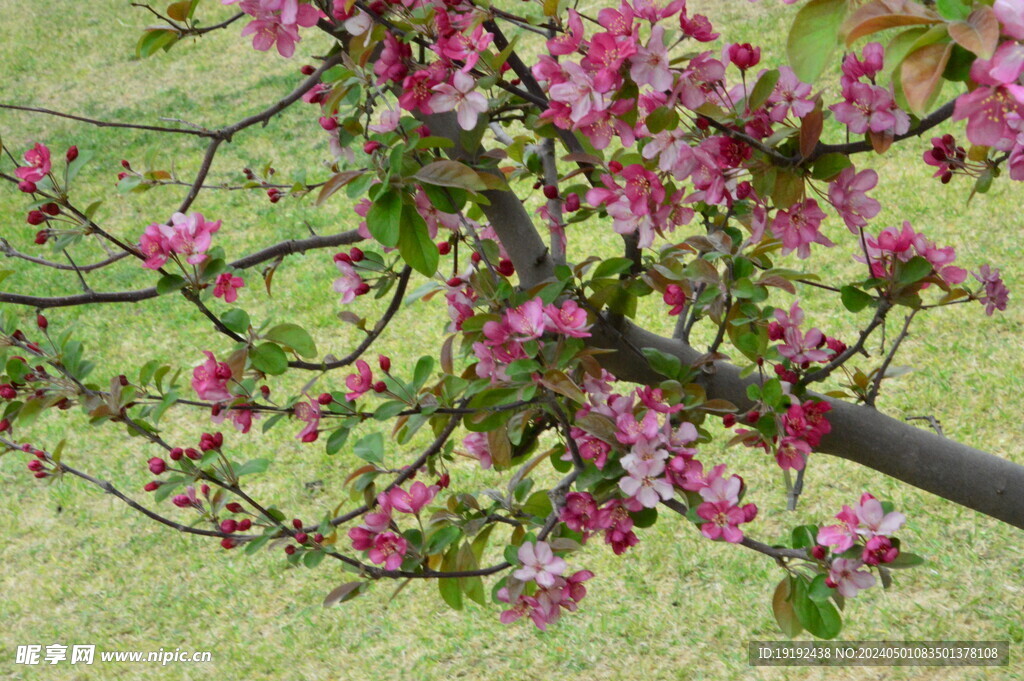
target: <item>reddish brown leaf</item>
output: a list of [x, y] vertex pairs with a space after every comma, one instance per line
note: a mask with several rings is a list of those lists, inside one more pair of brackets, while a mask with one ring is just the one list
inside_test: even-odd
[[918, 49], [906, 57], [901, 66], [901, 84], [908, 103], [916, 114], [923, 115], [931, 97], [939, 84], [953, 49], [953, 43], [935, 43]]
[[904, 26], [938, 24], [942, 22], [941, 17], [935, 12], [912, 0], [875, 0], [863, 6], [847, 19], [843, 28], [848, 46], [860, 38], [890, 28]]
[[997, 47], [1000, 33], [999, 23], [992, 8], [985, 6], [981, 6], [969, 15], [966, 21], [960, 21], [949, 24], [948, 30], [951, 38], [964, 48], [984, 59], [990, 59]]
[[814, 109], [802, 119], [800, 131], [799, 144], [801, 156], [805, 158], [809, 157], [813, 152], [821, 136], [823, 128], [823, 115], [820, 100]]
[[884, 154], [892, 144], [894, 140], [894, 136], [891, 130], [887, 130], [883, 132], [878, 133], [869, 130], [867, 136], [874, 150], [878, 154]]

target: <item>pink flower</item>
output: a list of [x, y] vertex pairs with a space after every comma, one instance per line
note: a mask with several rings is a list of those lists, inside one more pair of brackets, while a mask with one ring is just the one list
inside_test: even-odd
[[298, 26], [310, 27], [316, 24], [320, 13], [310, 4], [301, 4], [296, 0], [241, 0], [241, 9], [255, 18], [242, 29], [241, 36], [253, 35], [253, 48], [260, 51], [267, 51], [276, 43], [279, 54], [284, 57], [290, 57], [294, 54], [295, 44], [299, 41]]
[[305, 443], [316, 441], [319, 433], [318, 428], [321, 415], [321, 411], [319, 403], [313, 399], [307, 399], [306, 401], [298, 402], [294, 407], [294, 414], [297, 419], [306, 423], [305, 427], [295, 436], [301, 441]]
[[46, 175], [50, 173], [52, 166], [50, 152], [46, 146], [40, 143], [36, 143], [32, 148], [25, 152], [23, 158], [28, 165], [16, 167], [15, 174], [21, 179], [28, 182], [36, 183], [42, 180]]
[[244, 280], [240, 277], [234, 276], [229, 273], [222, 273], [217, 277], [214, 290], [214, 297], [222, 298], [228, 303], [234, 303], [238, 297], [237, 291], [244, 286]]
[[428, 68], [416, 71], [404, 79], [402, 85], [402, 93], [399, 97], [398, 102], [403, 109], [410, 111], [419, 111], [428, 115], [434, 113], [429, 103], [435, 95], [433, 88], [441, 83], [437, 69]]
[[409, 71], [405, 62], [412, 56], [411, 48], [408, 44], [400, 42], [389, 32], [385, 32], [382, 49], [374, 64], [374, 72], [378, 77], [377, 84], [380, 85], [390, 81], [398, 82], [402, 80]]
[[862, 556], [863, 562], [869, 565], [877, 565], [891, 562], [897, 558], [900, 550], [893, 546], [891, 541], [888, 537], [880, 536], [875, 536], [867, 541]]
[[779, 466], [784, 470], [802, 470], [805, 465], [807, 456], [811, 453], [811, 447], [806, 441], [789, 436], [786, 436], [780, 441], [776, 452], [776, 460]]
[[569, 54], [576, 51], [578, 49], [583, 38], [584, 31], [581, 16], [573, 9], [568, 9], [567, 32], [559, 34], [547, 41], [547, 47], [550, 54], [558, 56]]
[[699, 491], [700, 495], [705, 502], [712, 503], [723, 503], [730, 506], [738, 505], [740, 493], [742, 489], [742, 479], [735, 474], [726, 479], [723, 474], [725, 466], [719, 465], [707, 476], [706, 483]]
[[867, 78], [873, 81], [875, 77], [882, 69], [884, 65], [884, 49], [881, 43], [873, 42], [865, 45], [862, 53], [864, 58], [860, 58], [854, 53], [849, 53], [845, 58], [842, 64], [842, 70], [847, 79], [856, 80]]
[[157, 270], [165, 264], [171, 252], [170, 243], [171, 238], [174, 234], [173, 228], [164, 224], [154, 223], [147, 226], [141, 238], [139, 247], [142, 254], [146, 257], [143, 266], [150, 269]]
[[748, 504], [742, 508], [724, 501], [715, 502], [704, 502], [698, 506], [696, 512], [699, 517], [707, 521], [701, 525], [701, 533], [709, 539], [716, 540], [722, 539], [731, 543], [737, 543], [743, 540], [743, 533], [737, 526], [752, 519], [756, 514], [756, 505]]
[[711, 22], [706, 16], [699, 14], [695, 14], [692, 18], [688, 18], [684, 7], [683, 11], [680, 15], [680, 24], [683, 34], [699, 42], [710, 42], [718, 38], [720, 34], [714, 32]]
[[181, 213], [174, 213], [171, 218], [173, 233], [169, 240], [169, 247], [175, 253], [186, 256], [186, 261], [191, 264], [198, 264], [204, 262], [207, 258], [206, 252], [210, 247], [213, 233], [217, 232], [221, 226], [221, 221], [208, 222], [201, 213], [195, 212], [187, 216]]
[[815, 104], [810, 98], [812, 89], [811, 85], [800, 81], [789, 66], [779, 66], [780, 77], [772, 93], [768, 99], [768, 103], [773, 105], [770, 112], [770, 119], [774, 122], [782, 122], [790, 113], [798, 118], [803, 118], [815, 108]]
[[383, 532], [375, 537], [372, 548], [368, 552], [369, 559], [376, 564], [382, 564], [386, 570], [397, 570], [401, 565], [408, 548], [408, 544], [405, 538], [392, 532]]
[[825, 416], [831, 409], [831, 405], [824, 401], [813, 401], [809, 400], [801, 404], [792, 397], [793, 402], [782, 417], [783, 428], [788, 435], [806, 441], [812, 449], [818, 446], [822, 438], [831, 432], [831, 426]]
[[595, 522], [597, 526], [606, 528], [605, 537], [605, 542], [611, 545], [616, 556], [620, 555], [630, 548], [638, 543], [639, 539], [633, 531], [634, 521], [620, 499], [612, 499], [599, 511]]
[[734, 43], [729, 45], [724, 49], [723, 60], [731, 63], [741, 70], [745, 71], [757, 65], [760, 61], [760, 48], [754, 47], [747, 43], [740, 44]]
[[492, 459], [486, 434], [478, 432], [472, 432], [465, 436], [463, 440], [463, 445], [471, 456], [479, 460], [480, 467], [486, 470], [492, 467]]
[[437, 485], [426, 486], [423, 482], [418, 481], [413, 483], [407, 491], [399, 487], [393, 488], [387, 495], [393, 508], [405, 513], [419, 514], [423, 507], [432, 501], [440, 489]]
[[250, 405], [235, 405], [234, 407], [222, 409], [216, 414], [211, 416], [212, 423], [221, 424], [226, 418], [230, 417], [236, 430], [243, 434], [248, 433], [251, 428], [254, 419], [258, 419], [260, 415], [245, 407]]
[[565, 560], [554, 555], [549, 544], [545, 542], [537, 542], [533, 543], [523, 542], [518, 551], [518, 557], [523, 566], [515, 571], [512, 575], [517, 579], [523, 581], [535, 580], [540, 587], [549, 587], [555, 584], [555, 578], [561, 575], [566, 567]]
[[966, 130], [968, 138], [973, 144], [1000, 148], [1009, 147], [1016, 136], [1008, 124], [1010, 114], [1024, 115], [1024, 86], [1015, 83], [1024, 66], [1024, 46], [1013, 42], [1004, 42], [990, 60], [976, 59], [972, 66], [970, 76], [980, 87], [959, 96], [955, 103], [953, 120], [968, 120]]
[[352, 302], [358, 294], [364, 284], [363, 280], [350, 263], [340, 260], [336, 260], [335, 263], [342, 276], [334, 280], [333, 285], [333, 290], [338, 293], [343, 294], [340, 300], [341, 304], [346, 304]]
[[778, 212], [771, 225], [771, 231], [783, 244], [783, 255], [796, 251], [799, 258], [808, 258], [811, 244], [817, 243], [829, 247], [834, 246], [833, 242], [819, 232], [821, 222], [826, 216], [814, 199], [808, 199], [793, 206], [788, 210]]
[[192, 386], [198, 395], [200, 399], [213, 402], [218, 402], [230, 399], [234, 396], [227, 390], [227, 383], [232, 377], [232, 371], [229, 365], [223, 362], [218, 363], [211, 351], [203, 351], [207, 358], [204, 363], [194, 368]]
[[857, 533], [870, 538], [876, 535], [891, 536], [906, 522], [906, 515], [894, 511], [885, 513], [880, 502], [870, 494], [864, 493], [855, 509], [860, 525]]
[[583, 535], [584, 542], [592, 530], [596, 530], [595, 520], [598, 514], [598, 508], [593, 496], [586, 492], [570, 492], [566, 497], [565, 503], [560, 513], [559, 519], [570, 529]]
[[904, 133], [909, 129], [909, 116], [897, 107], [890, 91], [882, 87], [857, 81], [849, 81], [844, 85], [843, 94], [845, 101], [831, 106], [837, 120], [846, 125], [852, 133], [863, 134], [870, 130], [877, 133], [891, 130], [896, 135]]
[[1003, 33], [1018, 40], [1024, 40], [1024, 2], [1021, 0], [996, 0], [993, 6], [994, 14], [1001, 24]]
[[660, 26], [654, 26], [651, 31], [651, 36], [646, 46], [637, 47], [635, 54], [630, 59], [631, 64], [630, 76], [638, 86], [648, 85], [657, 91], [663, 91], [671, 89], [674, 79], [673, 74], [669, 67], [669, 60], [668, 51], [664, 43], [664, 28]]
[[1000, 269], [993, 270], [987, 265], [981, 265], [978, 273], [973, 275], [976, 279], [984, 285], [984, 295], [977, 299], [985, 305], [987, 315], [991, 316], [997, 309], [1001, 311], [1005, 310], [1008, 304], [1009, 292], [1000, 275]]
[[840, 520], [841, 524], [823, 527], [819, 530], [816, 540], [818, 544], [825, 546], [835, 546], [835, 553], [843, 553], [852, 547], [857, 536], [857, 529], [859, 522], [856, 512], [849, 505], [844, 505], [842, 511], [834, 517]]
[[346, 400], [351, 402], [359, 398], [373, 388], [372, 373], [368, 364], [362, 359], [356, 360], [357, 373], [348, 375], [345, 382], [350, 392], [346, 394]]
[[443, 82], [433, 87], [435, 93], [429, 101], [429, 105], [433, 111], [438, 113], [456, 110], [459, 126], [465, 130], [471, 130], [476, 127], [478, 116], [486, 112], [488, 105], [486, 97], [482, 94], [474, 91], [476, 83], [470, 75], [462, 71], [457, 71], [453, 76], [451, 85]]
[[670, 316], [680, 315], [683, 310], [687, 300], [686, 295], [682, 288], [675, 284], [669, 284], [666, 289], [663, 295], [663, 300], [666, 304], [671, 306], [668, 312]]
[[784, 343], [777, 347], [780, 354], [797, 364], [803, 364], [809, 362], [824, 362], [830, 358], [830, 352], [818, 349], [824, 342], [824, 336], [819, 329], [813, 328], [805, 334], [799, 328], [803, 320], [803, 312], [800, 308], [798, 302], [794, 302], [788, 314], [779, 309], [775, 310], [774, 315], [781, 329]]
[[857, 227], [863, 227], [880, 212], [881, 207], [878, 201], [867, 196], [866, 192], [872, 189], [877, 185], [878, 179], [877, 173], [873, 170], [865, 170], [858, 173], [852, 165], [842, 171], [837, 178], [829, 184], [829, 198], [852, 233], [857, 234]]
[[[513, 607], [502, 612], [499, 619], [504, 624], [509, 624], [517, 621], [525, 615], [529, 615], [537, 628], [545, 632], [548, 621], [548, 610], [540, 605], [537, 599], [520, 593], [517, 598], [516, 603]], [[508, 587], [502, 587], [497, 593], [497, 600], [506, 603], [510, 603], [510, 596]]]
[[546, 327], [543, 301], [539, 298], [533, 298], [520, 306], [506, 311], [505, 316], [506, 322], [512, 335], [519, 340], [530, 340], [540, 338], [543, 334]]
[[654, 459], [647, 459], [635, 462], [628, 474], [619, 480], [619, 487], [626, 494], [634, 498], [645, 508], [653, 508], [657, 506], [659, 501], [671, 499], [674, 495], [674, 490], [667, 477], [661, 477], [665, 470], [665, 465], [662, 460]]
[[550, 332], [560, 334], [571, 337], [584, 338], [592, 335], [588, 332], [587, 313], [573, 300], [565, 300], [560, 307], [550, 304], [544, 307], [545, 318], [545, 329]]
[[868, 572], [859, 570], [863, 565], [862, 561], [854, 559], [835, 558], [832, 562], [826, 584], [831, 588], [835, 588], [844, 597], [854, 597], [861, 590], [869, 588], [875, 584], [875, 577]]

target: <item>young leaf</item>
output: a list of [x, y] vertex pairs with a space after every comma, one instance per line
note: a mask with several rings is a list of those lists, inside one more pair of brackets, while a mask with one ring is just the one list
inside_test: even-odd
[[419, 169], [412, 177], [424, 183], [436, 186], [457, 188], [475, 191], [485, 191], [488, 187], [475, 170], [460, 162], [449, 160], [440, 160], [428, 164]]
[[314, 341], [308, 332], [296, 324], [285, 323], [274, 326], [263, 335], [266, 339], [291, 348], [300, 355], [307, 358], [315, 358], [318, 354]]
[[376, 197], [366, 217], [367, 228], [373, 237], [384, 246], [395, 247], [399, 242], [400, 229], [403, 205], [401, 194], [394, 190], [386, 190]]
[[812, 0], [803, 6], [796, 16], [790, 30], [787, 42], [787, 52], [791, 66], [799, 79], [806, 82], [814, 82], [821, 74], [839, 45], [839, 30], [847, 14], [849, 3], [845, 0]]
[[426, 223], [413, 206], [406, 206], [401, 213], [400, 231], [397, 243], [399, 251], [402, 257], [409, 266], [428, 277], [433, 275], [437, 269], [439, 261], [439, 252], [436, 245], [430, 238]]

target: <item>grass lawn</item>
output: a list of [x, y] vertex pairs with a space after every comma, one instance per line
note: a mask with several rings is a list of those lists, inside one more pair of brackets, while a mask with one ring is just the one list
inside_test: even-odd
[[[814, 456], [799, 510], [788, 514], [775, 462], [743, 450], [705, 452], [705, 462], [725, 462], [745, 476], [761, 512], [749, 533], [770, 542], [800, 523], [823, 522], [866, 490], [891, 501], [911, 519], [901, 536], [907, 549], [929, 558], [925, 567], [899, 574], [892, 590], [873, 589], [848, 603], [843, 640], [1010, 640], [1010, 668], [902, 668], [772, 669], [747, 667], [746, 641], [782, 638], [770, 611], [771, 593], [783, 572], [769, 560], [742, 549], [708, 541], [683, 520], [664, 516], [627, 555], [617, 557], [595, 540], [569, 562], [596, 573], [581, 609], [542, 634], [529, 625], [503, 626], [497, 606], [453, 612], [440, 601], [435, 583], [414, 583], [390, 600], [393, 584], [380, 584], [356, 601], [325, 611], [322, 596], [349, 578], [327, 561], [315, 570], [289, 568], [280, 549], [248, 557], [155, 524], [74, 478], [47, 487], [30, 478], [22, 455], [0, 457], [4, 510], [0, 517], [0, 678], [15, 679], [566, 679], [855, 679], [1022, 679], [1024, 584], [1020, 531], [843, 460]], [[303, 55], [323, 53], [327, 41], [308, 29], [293, 61], [253, 51], [235, 25], [145, 61], [134, 60], [134, 44], [148, 17], [125, 0], [87, 3], [0, 1], [0, 102], [48, 107], [97, 118], [157, 124], [162, 116], [218, 127], [257, 111], [295, 87]], [[890, 384], [879, 406], [896, 417], [935, 415], [949, 436], [1024, 464], [1020, 396], [1024, 388], [1024, 311], [1013, 303], [1006, 313], [987, 318], [979, 305], [962, 305], [921, 316], [897, 361], [916, 370]], [[989, 262], [1002, 269], [1013, 296], [1023, 289], [1020, 186], [1004, 181], [968, 204], [966, 183], [939, 184], [919, 158], [928, 142], [911, 140], [883, 157], [863, 157], [883, 178], [875, 195], [885, 206], [876, 228], [908, 220], [941, 245], [954, 245], [965, 268]], [[42, 140], [59, 156], [70, 143], [97, 153], [78, 183], [78, 203], [104, 198], [95, 219], [111, 233], [135, 242], [146, 223], [165, 219], [183, 196], [179, 187], [121, 196], [112, 190], [122, 157], [140, 168], [154, 148], [153, 164], [190, 178], [201, 159], [200, 140], [96, 128], [59, 119], [0, 110], [0, 138], [14, 154]], [[229, 347], [181, 296], [164, 296], [135, 306], [57, 309], [48, 314], [52, 329], [73, 326], [98, 368], [91, 378], [100, 383], [154, 358], [191, 370], [206, 348], [222, 354]], [[295, 516], [316, 519], [348, 497], [341, 484], [357, 460], [347, 452], [328, 458], [321, 444], [300, 445], [294, 437], [300, 426], [289, 422], [266, 435], [225, 433], [239, 460], [260, 456], [273, 460], [271, 473], [254, 478], [252, 493]], [[225, 225], [214, 239], [235, 257], [283, 239], [351, 229], [357, 219], [341, 196], [322, 207], [288, 198], [272, 206], [261, 193], [209, 191], [193, 207]], [[252, 271], [240, 298], [254, 319], [294, 319], [313, 332], [321, 350], [341, 355], [358, 340], [357, 331], [339, 321], [330, 251], [289, 258], [275, 276], [272, 298]], [[305, 169], [311, 182], [326, 178], [328, 152], [313, 108], [300, 104], [225, 145], [211, 172], [211, 182], [241, 181], [241, 169], [271, 162], [286, 181]], [[151, 447], [111, 425], [93, 430], [77, 412], [41, 417], [31, 435], [41, 447], [68, 439], [65, 460], [142, 499]], [[706, 12], [731, 41], [761, 43], [768, 64], [781, 60], [785, 26], [795, 10], [776, 1], [690, 0], [690, 12]], [[13, 665], [18, 644], [96, 644], [100, 650], [212, 650], [212, 663], [59, 665], [44, 668]], [[447, 312], [436, 300], [405, 308], [378, 346], [401, 367], [438, 349]], [[16, 270], [3, 284], [4, 291], [50, 295], [79, 292], [73, 275], [5, 259], [0, 266]], [[6, 186], [0, 193], [0, 234], [19, 250], [59, 257], [33, 244], [21, 195]], [[866, 320], [848, 313], [837, 300], [809, 295], [803, 305], [812, 324], [847, 341]], [[826, 229], [839, 246], [815, 264], [826, 278], [855, 277], [850, 234], [833, 218]], [[89, 277], [95, 290], [122, 290], [155, 284], [152, 273], [127, 260]], [[569, 234], [571, 257], [610, 253], [616, 243], [608, 225], [593, 224]], [[166, 438], [190, 444], [210, 425], [174, 411], [164, 420]], [[671, 326], [660, 303], [645, 300], [637, 321], [664, 332]], [[483, 486], [504, 486], [501, 474], [477, 474], [469, 461], [459, 468]], [[361, 299], [350, 308], [371, 318], [383, 305]], [[271, 384], [279, 397], [301, 385], [291, 376]], [[89, 246], [74, 251], [79, 262], [92, 262], [103, 253]], [[203, 4], [211, 19], [231, 11], [210, 0]], [[187, 519], [166, 502], [160, 510]], [[19, 310], [28, 327], [32, 310]]]

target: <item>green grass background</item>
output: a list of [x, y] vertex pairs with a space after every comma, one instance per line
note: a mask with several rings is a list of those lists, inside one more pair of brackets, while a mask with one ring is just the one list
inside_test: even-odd
[[[825, 456], [813, 457], [799, 511], [787, 514], [775, 463], [746, 451], [707, 451], [705, 462], [725, 461], [746, 477], [762, 513], [749, 532], [769, 542], [801, 522], [823, 522], [865, 490], [892, 501], [911, 518], [902, 534], [906, 548], [929, 558], [924, 568], [898, 574], [893, 590], [872, 589], [849, 602], [843, 639], [1011, 640], [1011, 666], [993, 669], [881, 668], [748, 668], [746, 641], [780, 638], [768, 603], [781, 572], [771, 561], [742, 549], [704, 540], [686, 522], [665, 516], [627, 555], [616, 557], [596, 540], [569, 562], [596, 572], [581, 610], [542, 634], [529, 625], [502, 626], [496, 607], [447, 610], [432, 583], [413, 583], [390, 602], [391, 584], [382, 584], [352, 603], [325, 611], [322, 596], [347, 577], [328, 561], [315, 570], [289, 568], [280, 550], [247, 557], [154, 524], [78, 480], [43, 486], [30, 477], [19, 454], [0, 457], [0, 679], [559, 679], [1019, 678], [1024, 592], [1020, 531], [850, 463]], [[327, 43], [308, 29], [294, 61], [255, 51], [238, 34], [239, 24], [145, 61], [134, 60], [134, 42], [150, 17], [122, 1], [30, 3], [0, 0], [0, 102], [40, 105], [106, 119], [158, 124], [160, 115], [218, 127], [257, 111], [295, 86], [303, 55], [323, 53]], [[917, 370], [889, 384], [880, 407], [898, 417], [930, 413], [940, 419], [949, 436], [1024, 463], [1021, 424], [1024, 314], [1018, 305], [989, 319], [977, 305], [963, 305], [922, 316], [898, 360]], [[926, 141], [910, 141], [881, 158], [864, 157], [882, 176], [880, 227], [908, 219], [939, 243], [955, 245], [963, 266], [1000, 265], [1015, 299], [1022, 288], [1020, 188], [1006, 181], [968, 204], [963, 180], [940, 186], [920, 160]], [[201, 157], [200, 140], [86, 126], [52, 118], [0, 111], [2, 143], [19, 154], [34, 141], [46, 141], [59, 157], [69, 143], [98, 152], [76, 188], [79, 203], [105, 198], [96, 220], [122, 239], [135, 240], [148, 222], [165, 219], [183, 195], [171, 187], [122, 198], [112, 190], [121, 157], [140, 167], [149, 149], [160, 149], [158, 165], [190, 178]], [[53, 329], [74, 325], [102, 380], [156, 357], [191, 370], [203, 349], [228, 349], [185, 300], [169, 295], [137, 306], [54, 310], [48, 314]], [[320, 444], [301, 447], [293, 437], [299, 426], [289, 422], [267, 435], [227, 436], [239, 459], [262, 455], [273, 460], [271, 473], [253, 479], [253, 494], [299, 517], [316, 518], [346, 497], [340, 483], [355, 464], [350, 453], [327, 458]], [[205, 192], [194, 208], [225, 223], [216, 240], [233, 256], [288, 238], [352, 228], [356, 219], [342, 198], [316, 209], [309, 200], [269, 204], [260, 193]], [[289, 258], [275, 277], [272, 299], [251, 272], [241, 299], [255, 318], [294, 319], [313, 331], [322, 350], [342, 354], [358, 336], [339, 320], [330, 251]], [[308, 168], [310, 180], [326, 178], [328, 153], [312, 107], [297, 105], [261, 129], [248, 130], [222, 149], [211, 174], [211, 182], [240, 181], [242, 167], [272, 162], [283, 179]], [[78, 413], [45, 415], [31, 435], [42, 447], [67, 437], [67, 462], [103, 477], [141, 499], [150, 447], [113, 426], [92, 430]], [[18, 668], [13, 663], [17, 644], [93, 643], [103, 650], [212, 649], [212, 664], [104, 664]], [[689, 7], [707, 13], [731, 40], [761, 44], [768, 64], [781, 60], [785, 28], [795, 9], [774, 1], [704, 0]], [[379, 347], [396, 358], [396, 366], [437, 349], [446, 313], [437, 302], [405, 309]], [[18, 272], [4, 283], [5, 290], [49, 294], [78, 292], [73, 275], [3, 262]], [[847, 340], [864, 320], [846, 312], [837, 300], [808, 295], [803, 304], [812, 323]], [[22, 251], [39, 252], [24, 221], [24, 198], [8, 188], [0, 192], [0, 234]], [[814, 263], [826, 277], [856, 276], [849, 233], [833, 220], [827, 230], [839, 247]], [[131, 261], [89, 277], [97, 291], [151, 286], [155, 277]], [[607, 225], [592, 224], [569, 233], [572, 255], [608, 254], [616, 243]], [[172, 412], [165, 424], [171, 440], [188, 444], [210, 424]], [[639, 321], [655, 329], [669, 328], [662, 306], [643, 305]], [[468, 462], [457, 469], [485, 486], [501, 486], [501, 475], [478, 475]], [[84, 247], [75, 251], [80, 262], [92, 262], [101, 252]], [[380, 306], [363, 299], [351, 309], [370, 316]], [[205, 11], [212, 20], [230, 11], [209, 0]], [[272, 382], [279, 397], [295, 384]], [[188, 518], [166, 503], [167, 514]], [[304, 483], [322, 480], [319, 493]]]

